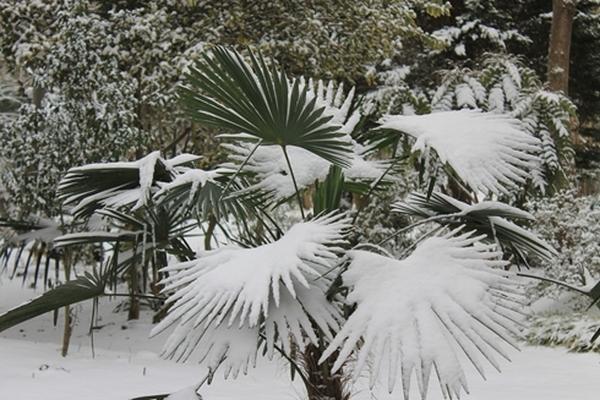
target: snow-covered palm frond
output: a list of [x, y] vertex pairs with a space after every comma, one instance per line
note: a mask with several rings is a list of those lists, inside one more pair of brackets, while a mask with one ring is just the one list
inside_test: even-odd
[[[332, 81], [326, 87], [323, 82], [319, 81], [315, 84], [310, 80], [308, 84], [309, 89], [308, 93], [315, 96], [316, 104], [325, 108], [333, 116], [332, 121], [343, 127], [339, 130], [344, 134], [338, 139], [348, 144], [352, 151], [348, 156], [349, 164], [342, 168], [346, 180], [352, 182], [374, 181], [383, 175], [388, 165], [387, 161], [367, 160], [366, 155], [370, 149], [356, 142], [350, 135], [360, 118], [360, 113], [356, 110], [352, 110], [351, 106], [354, 100], [354, 88], [345, 96], [341, 84], [335, 91]], [[244, 170], [255, 175], [257, 182], [246, 189], [245, 192], [258, 192], [266, 195], [277, 201], [290, 197], [295, 193], [294, 183], [290, 178], [291, 173], [285, 157], [279, 146], [271, 145], [261, 146], [255, 150], [255, 143], [244, 140], [222, 145], [229, 150], [233, 165], [226, 165], [231, 168], [237, 168], [245, 162]], [[298, 146], [289, 146], [287, 150], [290, 161], [297, 185], [300, 190], [325, 179], [332, 163], [310, 151]], [[243, 135], [222, 135], [229, 138], [248, 139]]]
[[185, 179], [190, 180], [191, 174], [180, 177], [190, 169], [185, 166], [201, 157], [188, 154], [184, 154], [171, 159], [165, 159], [161, 157], [159, 152], [155, 151], [136, 161], [90, 164], [70, 169], [60, 183], [58, 189], [58, 196], [65, 206], [73, 206], [73, 212], [76, 217], [88, 216], [99, 208], [118, 208], [124, 206], [131, 206], [135, 210], [147, 204], [155, 193], [161, 189], [157, 182], [171, 182], [179, 177], [179, 184]]
[[[284, 72], [273, 66], [268, 68], [262, 56], [257, 57], [250, 52], [251, 63], [247, 63], [239, 53], [217, 46], [191, 69], [188, 75], [188, 84], [181, 91], [184, 103], [191, 117], [204, 124], [247, 134], [259, 139], [265, 144], [300, 147], [340, 166], [348, 166], [351, 152], [350, 144], [340, 139], [345, 135], [340, 118], [327, 105], [340, 100], [331, 89], [325, 93], [327, 103], [323, 104], [317, 91], [303, 79], [289, 79]], [[351, 104], [343, 104], [340, 109], [349, 108]]]
[[512, 337], [517, 334], [514, 324], [520, 314], [514, 310], [519, 298], [509, 273], [494, 267], [502, 267], [507, 263], [499, 260], [500, 253], [492, 251], [492, 247], [478, 242], [482, 238], [471, 233], [459, 234], [455, 230], [445, 236], [431, 238], [421, 243], [407, 259], [399, 260], [364, 251], [350, 251], [350, 266], [342, 275], [344, 284], [349, 287], [348, 302], [357, 306], [322, 357], [322, 361], [340, 349], [333, 370], [337, 370], [353, 352], [357, 351], [357, 362], [354, 368], [354, 379], [358, 378], [368, 362], [372, 366], [371, 385], [386, 370], [389, 391], [395, 389], [397, 376], [401, 377], [404, 396], [408, 398], [411, 379], [414, 372], [422, 397], [426, 397], [428, 380], [434, 369], [445, 397], [459, 396], [463, 388], [467, 391], [467, 383], [457, 353], [463, 352], [483, 376], [484, 372], [481, 355], [498, 369], [497, 354], [508, 358], [503, 342], [517, 347]]
[[411, 193], [407, 198], [392, 205], [392, 211], [415, 217], [434, 219], [439, 223], [455, 228], [461, 225], [465, 225], [467, 229], [476, 230], [478, 234], [485, 234], [489, 240], [498, 241], [503, 248], [514, 253], [517, 258], [527, 263], [524, 255], [534, 255], [545, 260], [551, 260], [556, 254], [556, 250], [549, 244], [536, 235], [513, 222], [515, 220], [526, 220], [530, 221], [534, 219], [532, 215], [524, 211], [496, 201], [484, 201], [470, 205], [439, 192], [434, 192], [429, 196], [419, 193]]
[[[259, 346], [260, 338], [264, 338], [267, 354], [272, 355], [276, 343], [280, 343], [288, 354], [291, 350], [290, 339], [302, 350], [306, 338], [315, 344], [319, 341], [310, 319], [330, 338], [337, 328], [341, 316], [335, 305], [327, 301], [325, 294], [327, 279], [314, 279], [339, 263], [337, 255], [344, 240], [344, 231], [349, 227], [348, 220], [339, 215], [330, 214], [311, 221], [295, 224], [280, 240], [255, 248], [226, 247], [204, 253], [198, 259], [166, 268], [170, 276], [164, 281], [166, 293], [172, 293], [168, 301], [173, 304], [168, 315], [153, 331], [154, 336], [175, 323], [176, 328], [166, 344], [163, 356], [187, 359], [197, 348], [200, 355], [208, 357], [209, 367], [215, 368], [224, 357], [228, 358], [229, 367], [225, 371], [233, 370], [235, 375], [252, 361]], [[239, 350], [242, 354], [233, 354]]]
[[[290, 178], [290, 171], [283, 153], [278, 146], [260, 146], [248, 160], [248, 156], [255, 146], [248, 143], [223, 144], [230, 152], [230, 158], [236, 163], [226, 166], [233, 168], [247, 160], [244, 170], [255, 176], [256, 182], [243, 191], [249, 193], [258, 192], [266, 195], [276, 201], [290, 197], [296, 192], [293, 182]], [[287, 151], [299, 191], [317, 182], [321, 182], [325, 179], [332, 163], [300, 147], [290, 146]], [[383, 175], [389, 165], [387, 161], [373, 160], [367, 160], [364, 154], [368, 151], [366, 147], [354, 141], [348, 136], [348, 140], [351, 144], [354, 151], [351, 156], [351, 164], [342, 170], [348, 182], [370, 182], [376, 180]]]
[[539, 169], [539, 160], [534, 154], [539, 153], [539, 140], [522, 131], [519, 121], [508, 116], [467, 110], [462, 110], [411, 116], [392, 115], [384, 116], [380, 121], [380, 128], [395, 130], [409, 135], [417, 139], [412, 150], [427, 153], [430, 148], [434, 149], [442, 162], [448, 164], [464, 182], [474, 190], [485, 193], [507, 193], [508, 189], [526, 181], [533, 169]]

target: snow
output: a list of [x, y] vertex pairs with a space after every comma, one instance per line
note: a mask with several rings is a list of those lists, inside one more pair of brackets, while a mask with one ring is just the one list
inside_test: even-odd
[[[342, 84], [335, 89], [332, 81], [325, 86], [324, 82], [319, 80], [316, 84], [310, 79], [307, 84], [302, 77], [300, 87], [307, 87], [307, 104], [315, 98], [315, 108], [324, 108], [324, 115], [331, 116], [331, 120], [322, 126], [334, 125], [339, 127], [338, 132], [343, 135], [337, 139], [339, 143], [346, 144], [351, 151], [342, 155], [348, 164], [343, 169], [346, 179], [355, 181], [376, 180], [384, 173], [388, 165], [385, 161], [367, 159], [368, 148], [356, 142], [350, 135], [360, 120], [361, 114], [356, 110], [350, 110], [355, 96], [353, 87], [345, 96]], [[248, 158], [256, 146], [254, 141], [248, 142], [249, 134], [220, 135], [220, 136], [239, 140], [235, 142], [222, 144], [230, 153], [230, 158], [233, 162], [224, 166], [237, 170], [242, 163], [247, 162], [243, 170], [256, 175], [257, 182], [246, 190], [250, 192], [257, 191], [266, 193], [276, 200], [282, 200], [293, 195], [295, 190], [288, 165], [281, 147], [277, 145], [262, 145]], [[298, 146], [288, 145], [286, 147], [299, 190], [325, 179], [332, 163], [308, 150]], [[290, 85], [290, 97], [292, 92]]]
[[140, 208], [147, 204], [151, 197], [151, 191], [154, 181], [154, 173], [157, 162], [161, 159], [159, 151], [155, 151], [135, 162], [139, 171], [139, 177], [140, 195], [137, 202], [131, 210], [135, 210]]
[[397, 130], [417, 139], [412, 148], [413, 152], [420, 151], [425, 157], [431, 147], [435, 150], [442, 163], [448, 163], [465, 183], [477, 192], [498, 194], [507, 192], [509, 188], [523, 182], [531, 175], [531, 171], [539, 168], [539, 161], [532, 153], [539, 153], [539, 140], [523, 131], [519, 121], [505, 115], [468, 110], [435, 113], [415, 116], [387, 115], [380, 120], [380, 128]]
[[191, 185], [189, 192], [189, 200], [192, 201], [196, 194], [199, 188], [203, 187], [208, 182], [215, 182], [215, 179], [227, 173], [232, 173], [233, 171], [223, 168], [218, 168], [214, 170], [208, 171], [200, 169], [182, 169], [178, 175], [170, 182], [166, 183], [159, 182], [157, 183], [160, 189], [153, 197], [157, 198], [175, 188], [189, 184]]
[[[271, 194], [277, 201], [294, 195], [295, 190], [284, 154], [280, 146], [273, 145], [259, 146], [242, 170], [256, 174], [258, 182], [246, 190], [251, 191], [259, 191]], [[299, 190], [311, 186], [317, 181], [321, 182], [325, 179], [332, 164], [328, 161], [300, 147], [294, 146], [287, 146], [287, 150]], [[346, 139], [351, 143], [353, 151], [350, 155], [350, 166], [342, 169], [347, 180], [353, 181], [376, 180], [384, 173], [388, 165], [385, 161], [373, 160], [367, 160], [364, 154], [368, 151], [365, 147], [357, 143], [348, 135]], [[227, 164], [228, 168], [237, 168], [248, 156], [256, 144], [252, 143], [223, 144], [230, 152], [230, 158], [237, 163]]]
[[[140, 321], [127, 322], [125, 313], [112, 313], [117, 301], [104, 298], [100, 301], [102, 326], [95, 334], [95, 359], [90, 348], [89, 321], [84, 318], [78, 318], [69, 355], [65, 358], [60, 356], [61, 317], [58, 327], [53, 327], [51, 313], [0, 333], [0, 378], [2, 395], [14, 400], [82, 400], [126, 399], [149, 394], [181, 392], [196, 384], [206, 375], [206, 369], [194, 363], [180, 364], [160, 359], [157, 353], [162, 343], [161, 339], [147, 339], [151, 326], [149, 313], [144, 312]], [[503, 363], [503, 373], [490, 373], [485, 381], [474, 376], [475, 371], [467, 370], [472, 395], [461, 397], [466, 400], [507, 400], [596, 400], [600, 389], [600, 354], [572, 354], [561, 348], [523, 347], [522, 352], [512, 352], [512, 363]], [[250, 397], [262, 400], [296, 400], [305, 398], [300, 379], [291, 383], [284, 361], [276, 358], [273, 362], [258, 359], [258, 367], [234, 381], [224, 381], [218, 373], [212, 384], [203, 386], [199, 392], [204, 400], [237, 400]], [[10, 281], [0, 276], [0, 313], [33, 296], [31, 289], [21, 287], [20, 281]], [[396, 392], [389, 394], [384, 384], [370, 392], [365, 379], [360, 379], [354, 388], [352, 400], [398, 400], [401, 396]], [[431, 384], [428, 399], [442, 400], [439, 388]], [[416, 387], [412, 391], [412, 399], [418, 399]], [[89, 309], [89, 302], [75, 308]]]

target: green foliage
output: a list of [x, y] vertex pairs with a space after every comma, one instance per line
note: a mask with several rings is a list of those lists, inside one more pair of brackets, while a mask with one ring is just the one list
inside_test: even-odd
[[598, 319], [585, 314], [576, 313], [572, 313], [568, 315], [558, 316], [542, 316], [534, 318], [530, 323], [525, 335], [527, 342], [534, 345], [549, 346], [562, 346], [566, 347], [573, 352], [600, 352], [600, 341], [590, 340], [597, 331], [599, 323]]
[[474, 230], [479, 234], [484, 235], [486, 240], [498, 243], [505, 254], [513, 254], [517, 261], [527, 266], [529, 257], [538, 257], [545, 261], [552, 260], [556, 255], [556, 250], [550, 245], [515, 223], [513, 221], [533, 220], [532, 216], [518, 209], [496, 202], [483, 202], [471, 206], [441, 193], [434, 192], [429, 196], [418, 193], [413, 193], [403, 202], [396, 203], [393, 210], [402, 214], [419, 217], [425, 221], [429, 219], [441, 224], [456, 228], [464, 225], [467, 230]]
[[57, 310], [67, 305], [73, 304], [99, 296], [104, 294], [105, 278], [96, 273], [87, 273], [46, 292], [40, 296], [24, 304], [10, 310], [0, 316], [0, 332], [10, 328], [24, 321], [31, 319], [48, 312]]
[[559, 93], [553, 93], [545, 90], [535, 71], [527, 67], [517, 58], [498, 55], [487, 55], [481, 70], [456, 69], [447, 72], [444, 79], [432, 98], [432, 108], [438, 111], [467, 108], [478, 108], [488, 111], [500, 113], [508, 113], [522, 121], [527, 132], [541, 140], [541, 159], [544, 175], [533, 174], [531, 179], [534, 187], [544, 193], [549, 186], [553, 192], [564, 184], [565, 170], [571, 166], [573, 161], [573, 152], [571, 142], [571, 133], [577, 126], [577, 109], [569, 98]]
[[344, 176], [342, 171], [339, 167], [332, 165], [326, 178], [323, 183], [316, 182], [313, 197], [313, 212], [317, 215], [338, 210], [340, 208], [341, 204], [340, 204], [344, 190]]

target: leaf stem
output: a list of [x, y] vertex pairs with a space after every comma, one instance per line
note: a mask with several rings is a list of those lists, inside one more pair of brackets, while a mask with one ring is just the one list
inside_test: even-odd
[[586, 291], [562, 281], [557, 280], [550, 278], [545, 277], [532, 274], [522, 273], [518, 272], [517, 276], [527, 277], [528, 278], [535, 279], [548, 282], [553, 283], [557, 285], [565, 287], [569, 289], [590, 297], [591, 297], [590, 293]]
[[376, 245], [379, 246], [396, 237], [400, 234], [408, 230], [426, 223], [431, 222], [438, 222], [445, 219], [452, 219], [461, 215], [460, 211], [459, 213], [439, 215], [436, 215], [419, 221], [402, 228], [397, 231], [393, 234], [377, 243]]
[[296, 195], [303, 221], [304, 219], [305, 221], [305, 212], [304, 214], [303, 204], [301, 199], [300, 194], [295, 177], [286, 148], [284, 145], [281, 145], [286, 160], [287, 166], [288, 166], [295, 190]]
[[[368, 192], [366, 193], [365, 198], [369, 199], [369, 197], [374, 191], [379, 184], [384, 178], [391, 170], [397, 162], [399, 162], [407, 158], [409, 156], [405, 156], [398, 160], [391, 160], [390, 164], [382, 174], [371, 184]], [[352, 223], [353, 226], [364, 207], [358, 209], [357, 212], [353, 218]]]
[[261, 138], [256, 144], [254, 147], [247, 156], [223, 189], [220, 196], [218, 201], [220, 202], [223, 198], [232, 184], [244, 167], [249, 161], [250, 157], [251, 158], [263, 141]]

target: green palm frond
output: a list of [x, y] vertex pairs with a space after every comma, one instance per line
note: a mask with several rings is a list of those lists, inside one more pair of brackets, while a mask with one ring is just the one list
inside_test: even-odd
[[[54, 220], [29, 216], [21, 220], [16, 220], [0, 218], [0, 228], [5, 228], [0, 239], [0, 261], [3, 261], [3, 269], [8, 269], [10, 260], [12, 266], [11, 279], [20, 273], [24, 284], [29, 276], [30, 267], [34, 267], [33, 272], [33, 286], [36, 287], [39, 279], [43, 275], [44, 287], [48, 282], [49, 269], [53, 263], [58, 268], [60, 255], [53, 245], [53, 240], [62, 234], [60, 225]], [[11, 257], [15, 251], [15, 256]]]
[[315, 186], [315, 191], [313, 195], [313, 210], [316, 215], [323, 213], [332, 212], [338, 210], [344, 189], [344, 174], [340, 168], [332, 165], [324, 182], [320, 183], [317, 182]]
[[177, 174], [176, 168], [180, 168], [200, 158], [199, 156], [184, 154], [171, 159], [165, 159], [161, 157], [159, 152], [155, 151], [136, 161], [92, 164], [71, 168], [60, 182], [58, 189], [58, 199], [63, 202], [63, 206], [73, 206], [72, 214], [77, 218], [89, 217], [96, 210], [102, 208], [118, 208], [127, 206], [135, 210], [149, 203], [154, 190], [158, 190], [157, 182], [170, 182]]
[[480, 234], [485, 234], [490, 240], [496, 240], [508, 251], [512, 251], [517, 258], [527, 264], [525, 254], [534, 255], [545, 260], [551, 259], [557, 253], [554, 248], [537, 236], [508, 220], [534, 219], [531, 215], [523, 211], [498, 202], [485, 201], [474, 205], [470, 205], [438, 192], [433, 192], [430, 197], [419, 193], [411, 193], [405, 201], [398, 202], [392, 207], [395, 212], [426, 219], [431, 219], [448, 226], [453, 229], [463, 225], [468, 229], [474, 230]]
[[100, 296], [104, 293], [105, 281], [104, 277], [99, 274], [86, 272], [84, 275], [80, 276], [75, 279], [60, 285], [55, 288], [28, 302], [10, 310], [0, 316], [0, 332], [12, 327], [22, 322], [33, 318], [48, 312], [56, 310], [62, 307], [82, 301]]
[[202, 124], [248, 134], [263, 140], [264, 144], [274, 144], [282, 146], [296, 146], [309, 151], [339, 166], [348, 166], [350, 162], [351, 145], [342, 139], [345, 135], [341, 130], [341, 125], [335, 121], [326, 104], [321, 103], [309, 85], [302, 79], [290, 79], [284, 72], [273, 65], [268, 68], [262, 56], [250, 53], [250, 63], [246, 62], [239, 53], [218, 45], [189, 71], [187, 84], [180, 91], [183, 103], [190, 116]]

